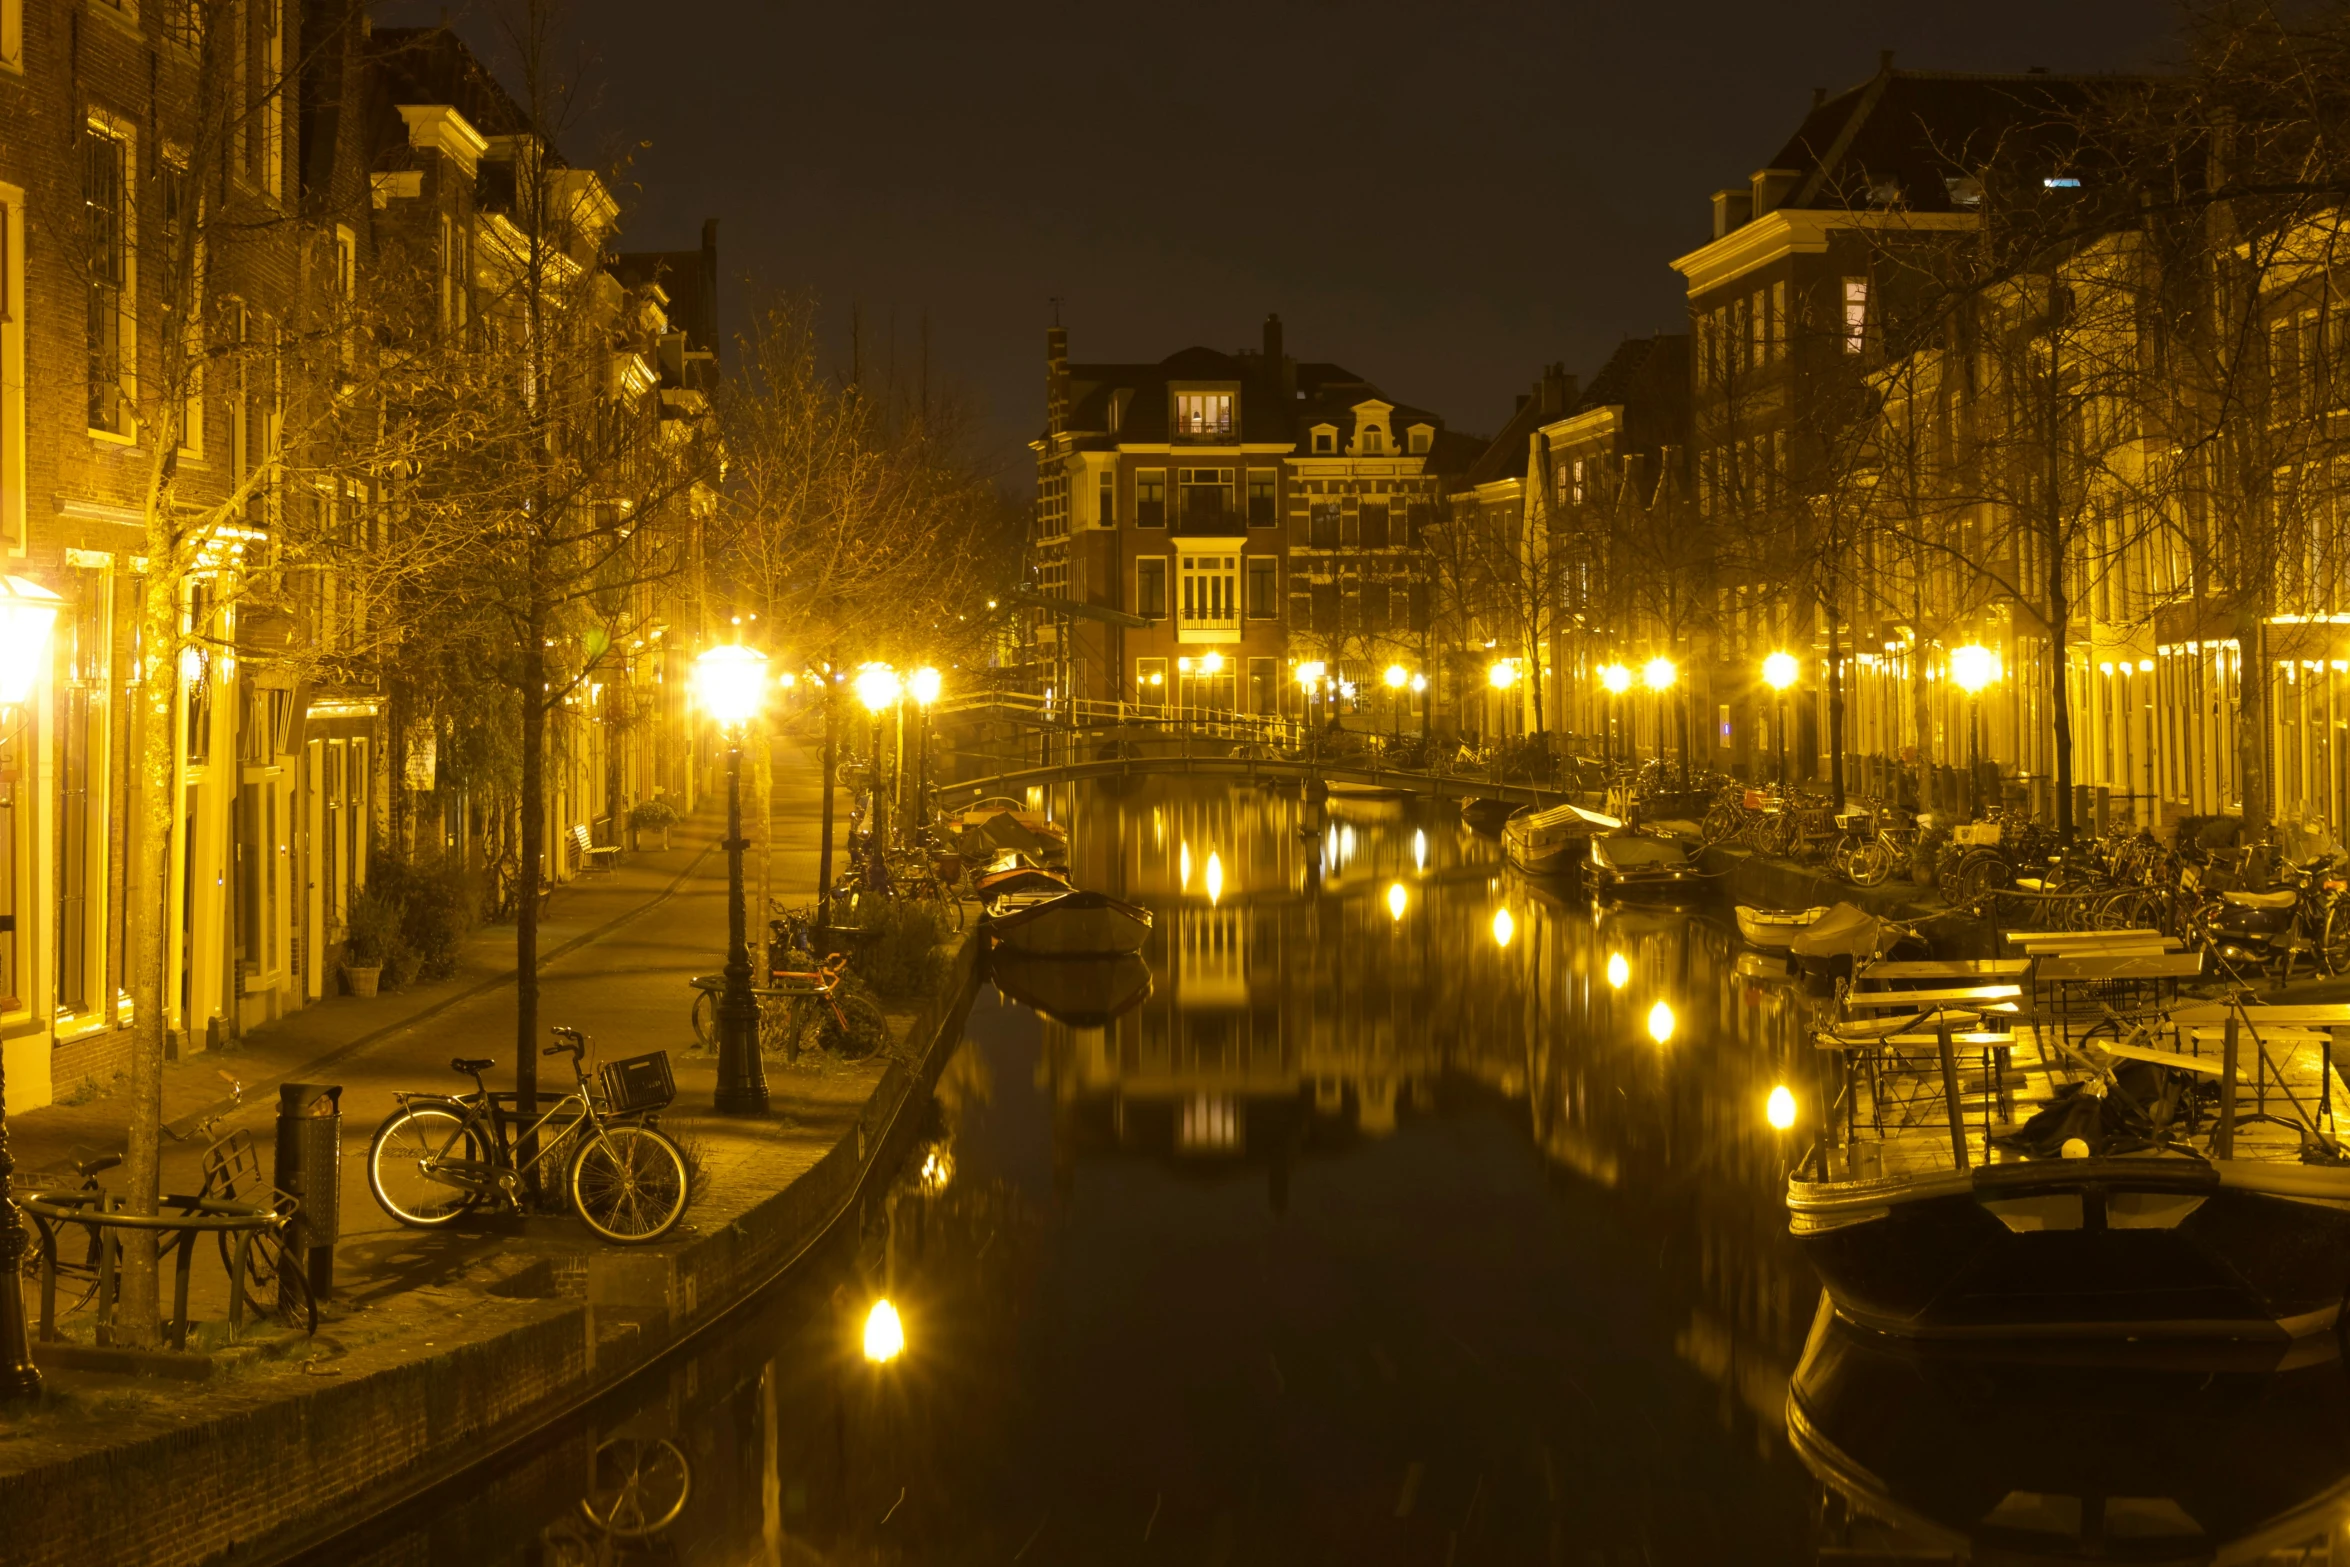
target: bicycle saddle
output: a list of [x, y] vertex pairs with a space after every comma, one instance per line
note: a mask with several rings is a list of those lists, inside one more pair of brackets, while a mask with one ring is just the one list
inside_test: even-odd
[[451, 1063], [451, 1070], [461, 1074], [477, 1075], [495, 1066], [494, 1058], [454, 1058]]
[[2290, 889], [2269, 892], [2225, 891], [2220, 896], [2226, 902], [2237, 907], [2272, 910], [2292, 907], [2298, 900], [2298, 894]]

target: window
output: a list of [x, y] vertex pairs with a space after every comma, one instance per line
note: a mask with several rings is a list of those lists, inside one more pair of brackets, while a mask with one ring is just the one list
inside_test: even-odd
[[1270, 619], [1278, 616], [1278, 561], [1272, 556], [1250, 556], [1247, 567], [1247, 616], [1252, 619]]
[[1269, 657], [1253, 657], [1248, 660], [1249, 711], [1261, 714], [1275, 714], [1279, 712], [1283, 692], [1279, 678], [1277, 660]]
[[1580, 505], [1585, 501], [1585, 459], [1578, 458], [1573, 461], [1571, 471], [1571, 494], [1573, 503]]
[[129, 166], [125, 141], [94, 125], [84, 135], [83, 188], [85, 207], [84, 259], [87, 278], [88, 425], [93, 430], [127, 436], [130, 424], [129, 381], [134, 361], [130, 323], [130, 249], [126, 181]]
[[1313, 433], [1313, 451], [1317, 454], [1333, 454], [1335, 447], [1335, 430], [1329, 427], [1317, 427]]
[[1138, 558], [1136, 565], [1136, 613], [1154, 619], [1166, 618], [1167, 612], [1167, 562], [1164, 556]]
[[246, 0], [240, 11], [246, 34], [238, 61], [245, 112], [236, 131], [242, 142], [245, 178], [250, 185], [274, 196], [281, 188], [283, 99], [280, 77], [283, 68], [280, 0]]
[[1359, 541], [1362, 547], [1370, 549], [1383, 549], [1389, 546], [1389, 526], [1390, 508], [1386, 500], [1362, 502], [1359, 513]]
[[[55, 837], [55, 1006], [61, 1014], [78, 1015], [92, 1008], [94, 924], [104, 892], [93, 901], [92, 887], [103, 889], [106, 863], [106, 793], [103, 782], [107, 702], [110, 580], [106, 567], [69, 567], [70, 601], [55, 630], [59, 679], [54, 694], [57, 813]], [[92, 789], [94, 771], [101, 783]]]
[[1866, 340], [1869, 284], [1867, 278], [1847, 277], [1842, 284], [1843, 318], [1843, 351], [1848, 354], [1861, 354]]
[[1116, 475], [1114, 470], [1104, 470], [1098, 475], [1097, 522], [1100, 527], [1115, 527], [1117, 520], [1116, 497]]
[[1433, 508], [1430, 502], [1416, 501], [1409, 504], [1406, 511], [1407, 516], [1405, 546], [1415, 548], [1419, 546], [1423, 531], [1431, 520]]
[[347, 369], [353, 362], [356, 301], [356, 235], [348, 225], [336, 224], [334, 235], [333, 307], [336, 312], [339, 362]]
[[1363, 428], [1361, 436], [1361, 448], [1366, 454], [1381, 454], [1384, 450], [1384, 438], [1381, 426], [1369, 425]]
[[1432, 431], [1430, 427], [1424, 425], [1412, 426], [1408, 433], [1408, 449], [1411, 454], [1420, 455], [1428, 453], [1431, 447]]
[[1212, 531], [1227, 528], [1232, 507], [1231, 496], [1233, 469], [1178, 469], [1180, 513], [1185, 526]]
[[1161, 528], [1166, 525], [1165, 506], [1165, 469], [1141, 469], [1136, 472], [1136, 526], [1143, 528]]
[[23, 67], [22, 46], [22, 0], [0, 0], [0, 69], [21, 71]]
[[1337, 548], [1339, 543], [1341, 503], [1333, 500], [1313, 502], [1309, 508], [1308, 544], [1315, 548]]
[[1786, 282], [1782, 280], [1772, 284], [1770, 294], [1770, 316], [1772, 355], [1775, 359], [1784, 357], [1789, 336], [1786, 297]]
[[1366, 582], [1360, 590], [1361, 608], [1361, 627], [1365, 633], [1375, 635], [1385, 633], [1389, 628], [1390, 589], [1385, 582]]
[[1233, 430], [1233, 395], [1229, 393], [1179, 393], [1176, 397], [1175, 433], [1178, 437], [1195, 438], [1229, 437]]
[[25, 388], [22, 241], [24, 229], [24, 194], [14, 186], [0, 186], [0, 541], [21, 545], [25, 538], [27, 472], [22, 432], [26, 429], [24, 399]]
[[1340, 631], [1339, 584], [1334, 581], [1312, 583], [1310, 590], [1310, 629], [1314, 634], [1325, 637], [1335, 637]]
[[1185, 555], [1179, 561], [1181, 629], [1237, 630], [1239, 622], [1236, 576], [1237, 558], [1229, 555]]
[[1248, 478], [1248, 502], [1247, 519], [1249, 527], [1271, 527], [1277, 525], [1277, 474], [1271, 469], [1250, 470]]
[[1360, 510], [1346, 510], [1341, 512], [1340, 525], [1340, 544], [1346, 547], [1356, 547], [1360, 541]]
[[1152, 705], [1163, 704], [1166, 698], [1167, 660], [1163, 657], [1143, 657], [1136, 660], [1136, 692], [1138, 701]]

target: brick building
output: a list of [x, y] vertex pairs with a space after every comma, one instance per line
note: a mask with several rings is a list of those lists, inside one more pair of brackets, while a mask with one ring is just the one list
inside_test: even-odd
[[1139, 628], [1040, 610], [1036, 632], [1048, 687], [1075, 699], [1258, 714], [1296, 713], [1295, 664], [1323, 661], [1333, 678], [1364, 687], [1389, 659], [1424, 662], [1427, 602], [1420, 530], [1433, 514], [1445, 481], [1482, 444], [1449, 434], [1438, 416], [1386, 398], [1376, 386], [1336, 364], [1298, 361], [1286, 355], [1280, 319], [1268, 317], [1259, 349], [1228, 354], [1192, 347], [1156, 363], [1071, 363], [1064, 328], [1048, 331], [1047, 431], [1037, 440], [1038, 504], [1032, 551], [1035, 582], [1044, 594], [1147, 618]]

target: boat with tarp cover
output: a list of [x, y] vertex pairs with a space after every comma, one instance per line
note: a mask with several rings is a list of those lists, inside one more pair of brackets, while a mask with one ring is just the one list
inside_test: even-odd
[[1580, 864], [1587, 842], [1596, 835], [1619, 831], [1626, 825], [1621, 819], [1567, 804], [1551, 808], [1523, 807], [1509, 817], [1502, 830], [1505, 855], [1513, 866], [1532, 875], [1554, 874], [1574, 871]]

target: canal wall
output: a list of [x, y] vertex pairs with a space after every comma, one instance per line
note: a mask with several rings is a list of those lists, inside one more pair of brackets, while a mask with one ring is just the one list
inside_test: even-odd
[[[503, 1282], [513, 1296], [417, 1285], [390, 1337], [329, 1360], [298, 1336], [278, 1344], [290, 1361], [192, 1385], [161, 1408], [149, 1398], [111, 1418], [105, 1397], [77, 1397], [0, 1429], [0, 1559], [18, 1567], [73, 1567], [115, 1562], [174, 1567], [277, 1561], [356, 1526], [523, 1439], [681, 1344], [772, 1280], [854, 1206], [870, 1174], [904, 1152], [918, 1134], [916, 1106], [959, 1041], [977, 983], [980, 942], [975, 929], [959, 943], [939, 991], [902, 1031], [897, 1050], [814, 1163], [783, 1156], [771, 1122], [741, 1122], [733, 1136], [702, 1129], [693, 1137], [711, 1202], [688, 1211], [694, 1234], [645, 1248], [598, 1247], [579, 1258], [545, 1258]], [[542, 1283], [559, 1298], [527, 1298]]]

